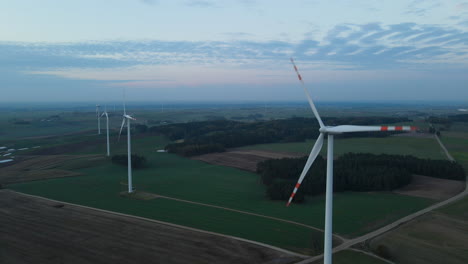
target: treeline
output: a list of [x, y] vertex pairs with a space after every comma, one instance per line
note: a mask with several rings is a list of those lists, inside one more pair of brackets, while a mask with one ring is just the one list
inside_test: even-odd
[[[446, 179], [465, 180], [465, 173], [462, 166], [458, 163], [442, 160], [420, 159], [412, 156], [361, 154], [347, 153], [334, 161], [334, 191], [389, 191], [406, 185], [411, 182], [412, 174], [418, 174]], [[271, 159], [257, 164], [257, 171], [260, 175], [263, 183], [267, 186], [266, 193], [269, 198], [275, 200], [287, 200], [291, 193], [305, 164], [307, 157], [299, 158]], [[294, 202], [302, 202], [305, 195], [315, 195], [323, 193], [325, 189], [326, 173], [326, 162], [320, 155], [313, 164], [295, 197]]]
[[[131, 154], [131, 158], [132, 168], [137, 169], [143, 168], [147, 166], [147, 161], [145, 157], [143, 156], [138, 155], [134, 154]], [[128, 156], [126, 155], [113, 155], [111, 159], [112, 163], [118, 164], [124, 166], [128, 166]]]
[[[174, 141], [181, 141], [166, 146], [166, 150], [170, 152], [185, 156], [190, 156], [203, 154], [213, 152], [221, 152], [228, 148], [238, 147], [248, 145], [279, 142], [300, 142], [308, 139], [317, 137], [319, 128], [316, 120], [311, 118], [301, 118], [297, 117], [295, 118], [276, 120], [252, 122], [242, 122], [226, 120], [217, 120], [185, 123], [173, 124], [162, 126], [153, 126], [147, 130], [152, 133], [162, 134]], [[325, 119], [332, 124], [366, 124], [370, 125], [377, 124], [389, 124], [395, 122], [401, 122], [410, 121], [406, 118], [382, 117], [348, 117], [346, 118], [331, 118]], [[356, 133], [356, 136], [387, 136], [393, 133], [389, 132], [387, 133]]]
[[431, 116], [427, 118], [426, 119], [427, 122], [435, 124], [439, 124], [444, 125], [448, 127], [454, 122], [468, 122], [468, 114], [458, 114], [456, 115], [452, 115], [445, 117], [435, 116]]
[[166, 126], [151, 127], [150, 131], [154, 133], [159, 133], [168, 137], [172, 140], [179, 140], [182, 142], [170, 144], [165, 148], [170, 152], [185, 156], [191, 156], [214, 152], [221, 152], [228, 148], [238, 147], [248, 145], [277, 142], [288, 142], [305, 141], [307, 138], [318, 137], [318, 126], [314, 119], [302, 118], [294, 118], [292, 119], [267, 121], [250, 123], [222, 120], [195, 122], [166, 125]]

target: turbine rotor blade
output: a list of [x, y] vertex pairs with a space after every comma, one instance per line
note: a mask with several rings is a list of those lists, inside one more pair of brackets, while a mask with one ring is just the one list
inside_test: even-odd
[[118, 139], [119, 142], [120, 138], [123, 128], [125, 124], [126, 119], [125, 118], [124, 116], [122, 123], [119, 134]]
[[331, 127], [327, 127], [322, 130], [326, 131], [324, 132], [340, 134], [338, 133], [362, 132], [385, 131], [413, 131], [417, 130], [417, 127], [411, 126], [365, 126], [345, 125], [341, 125], [339, 126]]
[[304, 90], [309, 103], [312, 110], [315, 116], [318, 121], [321, 128], [324, 127], [324, 124], [322, 120], [321, 119], [309, 92], [305, 85], [301, 75], [300, 74], [297, 67], [294, 62], [293, 58], [290, 58], [292, 64], [293, 64], [295, 71], [302, 86]]
[[321, 149], [323, 145], [324, 134], [322, 133], [321, 132], [315, 143], [312, 149], [307, 161], [299, 178], [297, 183], [294, 188], [292, 193], [288, 201], [287, 206], [289, 206], [293, 199], [308, 171], [320, 152]]
[[124, 115], [126, 115], [126, 103], [125, 88], [123, 91], [123, 101]]

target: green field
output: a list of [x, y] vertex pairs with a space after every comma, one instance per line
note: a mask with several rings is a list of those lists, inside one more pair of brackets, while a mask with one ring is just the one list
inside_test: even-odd
[[[403, 137], [392, 136], [394, 137], [376, 138], [359, 138], [335, 139], [334, 148], [335, 157], [350, 152], [360, 153], [387, 154], [411, 155], [422, 158], [441, 159], [446, 159], [437, 142], [435, 139], [429, 138]], [[281, 143], [263, 144], [242, 147], [245, 149], [252, 149], [278, 151], [295, 152], [309, 154], [316, 140], [308, 140], [305, 142]], [[321, 152], [321, 155], [326, 156], [326, 140]]]
[[446, 132], [442, 132], [441, 140], [446, 147], [449, 152], [453, 157], [456, 160], [464, 166], [465, 170], [468, 170], [468, 132], [452, 130]]
[[[119, 193], [126, 190], [126, 168], [114, 165], [109, 162], [103, 165], [79, 170], [85, 176], [38, 181], [7, 186], [15, 190], [59, 200], [115, 211], [142, 216], [255, 240], [306, 253], [312, 253], [317, 244], [321, 247], [321, 233], [299, 226], [213, 208], [162, 199], [143, 201], [120, 197]], [[144, 191], [187, 200], [226, 207], [290, 220], [321, 228], [323, 227], [324, 201], [322, 196], [308, 198], [306, 203], [286, 208], [284, 202], [272, 202], [265, 197], [264, 186], [259, 183], [259, 177], [255, 174], [221, 166], [216, 166], [166, 153], [155, 152], [167, 142], [163, 137], [144, 137], [133, 140], [133, 148], [148, 158], [150, 167], [142, 170], [134, 170], [134, 184], [137, 190]], [[347, 236], [354, 236], [365, 233], [431, 204], [429, 200], [386, 193], [336, 193], [334, 206], [335, 232]], [[104, 144], [94, 144], [85, 147], [85, 153], [105, 152]], [[124, 153], [126, 148], [125, 141], [113, 144], [113, 151]], [[256, 230], [264, 230], [264, 232], [253, 232]]]

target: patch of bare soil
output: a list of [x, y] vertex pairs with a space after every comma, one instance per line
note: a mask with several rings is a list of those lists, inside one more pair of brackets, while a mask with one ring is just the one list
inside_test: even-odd
[[465, 182], [461, 181], [450, 180], [424, 176], [418, 175], [413, 175], [412, 182], [406, 186], [396, 190], [394, 192], [398, 194], [420, 197], [437, 200], [444, 200], [449, 198], [463, 191], [465, 187]]
[[225, 152], [219, 153], [213, 153], [196, 156], [191, 158], [193, 159], [203, 161], [207, 163], [212, 164], [226, 166], [240, 169], [252, 172], [255, 172], [257, 167], [257, 163], [269, 159], [277, 159], [284, 158], [301, 157], [305, 155], [301, 153], [279, 152], [260, 150], [231, 149], [231, 150]]
[[12, 165], [1, 168], [0, 179], [0, 184], [31, 181], [53, 178], [79, 176], [80, 174], [72, 170], [94, 165], [104, 160], [104, 157], [97, 155], [40, 155], [38, 156], [21, 156], [21, 158]]
[[206, 263], [276, 263], [280, 264], [298, 262], [300, 258], [280, 251], [226, 237], [176, 227], [126, 216], [119, 215], [25, 196], [8, 190], [0, 190], [0, 257], [1, 263], [45, 263], [85, 264], [92, 263], [110, 264], [119, 263], [163, 263], [167, 264]]
[[432, 263], [457, 263], [461, 264], [468, 263], [468, 252], [467, 248], [468, 242], [468, 222], [458, 219], [453, 218], [448, 215], [432, 212], [405, 224], [398, 228], [372, 240], [369, 245], [373, 251], [378, 254], [385, 254], [386, 257], [397, 263], [427, 264]]
[[94, 146], [102, 142], [102, 140], [91, 140], [89, 141], [79, 142], [73, 143], [69, 143], [56, 146], [39, 148], [35, 150], [30, 151], [29, 154], [32, 155], [55, 155], [68, 154], [84, 150], [90, 146]]

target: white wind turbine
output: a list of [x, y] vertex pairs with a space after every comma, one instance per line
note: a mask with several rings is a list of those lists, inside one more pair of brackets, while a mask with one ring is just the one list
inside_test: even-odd
[[101, 117], [105, 115], [106, 119], [106, 123], [107, 139], [107, 156], [110, 156], [110, 150], [109, 133], [109, 120], [107, 111], [107, 107], [105, 107], [105, 111], [104, 112], [101, 116]]
[[126, 114], [125, 102], [125, 98], [124, 100], [124, 110], [123, 119], [119, 134], [119, 139], [120, 141], [120, 136], [122, 132], [123, 127], [127, 122], [127, 135], [128, 155], [128, 193], [132, 193], [133, 192], [132, 183], [132, 175], [131, 156], [131, 143], [130, 124], [130, 120], [137, 120], [131, 116]]
[[96, 105], [96, 114], [98, 121], [98, 133], [100, 136], [101, 132], [100, 123], [100, 117], [101, 119], [99, 108], [100, 110], [100, 105]]
[[324, 264], [332, 264], [332, 219], [333, 197], [333, 142], [335, 134], [358, 132], [385, 131], [409, 131], [416, 130], [416, 127], [404, 126], [361, 126], [349, 125], [329, 126], [325, 126], [321, 119], [310, 95], [295, 64], [293, 59], [291, 57], [291, 61], [297, 74], [298, 78], [301, 83], [313, 112], [320, 125], [320, 134], [313, 147], [304, 168], [294, 189], [288, 201], [287, 206], [289, 206], [309, 169], [318, 155], [323, 145], [324, 135], [328, 135], [327, 158], [326, 187], [326, 200], [325, 221], [324, 244]]

